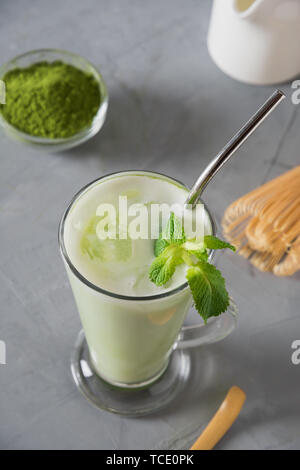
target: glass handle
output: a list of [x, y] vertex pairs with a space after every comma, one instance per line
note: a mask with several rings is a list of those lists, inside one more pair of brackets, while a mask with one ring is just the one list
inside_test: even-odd
[[206, 325], [204, 323], [197, 325], [185, 326], [181, 329], [176, 346], [176, 348], [181, 349], [200, 346], [217, 342], [225, 338], [235, 329], [237, 322], [237, 309], [236, 305], [232, 299], [230, 299], [230, 305], [227, 311], [221, 314], [220, 316], [209, 319]]

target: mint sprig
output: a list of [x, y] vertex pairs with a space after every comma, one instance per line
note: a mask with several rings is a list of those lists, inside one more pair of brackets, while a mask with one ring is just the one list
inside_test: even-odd
[[156, 257], [150, 267], [149, 274], [150, 280], [159, 286], [165, 285], [172, 277], [178, 265], [184, 263], [189, 266], [186, 277], [193, 297], [196, 309], [206, 323], [209, 318], [213, 316], [217, 316], [226, 311], [229, 305], [229, 295], [226, 289], [225, 281], [221, 274], [221, 272], [208, 262], [209, 254], [210, 250], [223, 249], [228, 248], [235, 251], [235, 247], [224, 241], [214, 236], [210, 235], [205, 236], [202, 241], [186, 238], [181, 220], [171, 213], [169, 221], [158, 239], [155, 243], [154, 251]]
[[153, 262], [151, 266], [149, 274], [150, 280], [159, 286], [166, 284], [171, 278], [175, 272], [175, 270], [178, 265], [183, 263], [182, 252], [179, 246], [173, 245], [168, 245], [163, 251]]
[[229, 295], [225, 286], [225, 281], [220, 272], [215, 266], [205, 261], [200, 261], [194, 266], [189, 268], [187, 272], [187, 278], [193, 297], [196, 309], [201, 315], [205, 322], [212, 316], [217, 316], [226, 311], [229, 305]]
[[223, 249], [228, 248], [232, 250], [232, 251], [236, 251], [236, 248], [232, 245], [231, 244], [220, 239], [212, 235], [207, 235], [205, 236], [204, 237], [204, 243], [206, 247], [206, 248], [211, 249], [215, 249], [213, 250], [219, 249]]

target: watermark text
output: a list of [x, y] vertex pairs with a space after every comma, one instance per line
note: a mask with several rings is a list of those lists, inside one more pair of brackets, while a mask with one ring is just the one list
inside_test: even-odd
[[6, 363], [6, 345], [4, 341], [0, 340], [0, 365], [5, 365]]
[[299, 365], [300, 363], [300, 339], [293, 341], [293, 342], [291, 346], [292, 349], [295, 350], [292, 354], [291, 359], [292, 363], [295, 365]]
[[[119, 196], [118, 207], [109, 203], [103, 203], [98, 206], [96, 210], [96, 235], [99, 240], [116, 239], [124, 240], [129, 239], [133, 240], [144, 239], [159, 239], [162, 229], [170, 233], [164, 233], [166, 239], [172, 238], [174, 239], [182, 237], [182, 228], [189, 238], [203, 239], [205, 222], [205, 213], [203, 204], [198, 204], [194, 207], [191, 205], [183, 205], [176, 203], [170, 205], [166, 203], [138, 203], [128, 204], [127, 196]], [[176, 217], [176, 227], [174, 230], [174, 225], [168, 223], [172, 212]]]

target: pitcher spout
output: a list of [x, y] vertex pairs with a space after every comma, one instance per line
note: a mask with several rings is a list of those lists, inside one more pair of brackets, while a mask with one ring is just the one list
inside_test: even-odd
[[259, 17], [263, 17], [268, 14], [278, 1], [279, 0], [232, 0], [232, 6], [234, 13], [240, 17], [246, 19], [254, 19]]

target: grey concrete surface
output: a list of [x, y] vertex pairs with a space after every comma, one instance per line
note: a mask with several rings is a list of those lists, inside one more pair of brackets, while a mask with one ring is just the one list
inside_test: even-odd
[[[229, 338], [219, 344], [193, 351], [194, 363], [193, 377], [183, 396], [159, 414], [139, 419], [127, 419], [96, 410], [77, 392], [69, 371], [69, 357], [80, 323], [58, 250], [57, 241], [58, 221], [68, 201], [81, 186], [105, 173], [125, 169], [146, 169], [166, 173], [191, 185], [200, 171], [225, 142], [271, 93], [272, 87], [254, 87], [238, 83], [223, 75], [210, 60], [206, 46], [210, 4], [209, 0], [154, 0], [150, 2], [135, 0], [73, 0], [41, 2], [32, 0], [11, 0], [0, 4], [0, 63], [26, 51], [44, 47], [62, 48], [82, 54], [98, 66], [106, 79], [111, 98], [107, 121], [100, 134], [87, 143], [69, 151], [53, 154], [33, 149], [10, 140], [0, 132], [0, 231], [1, 237], [0, 294], [0, 337], [7, 345], [7, 365], [0, 365], [0, 447], [4, 449], [134, 449], [186, 447], [208, 421], [231, 385], [236, 384], [244, 388], [248, 398], [239, 420], [220, 443], [218, 449], [300, 449], [300, 366], [291, 364], [292, 342], [300, 337], [299, 298], [299, 273], [290, 278], [282, 279], [256, 271], [245, 259], [233, 254], [224, 254], [217, 259], [240, 310], [239, 327]], [[234, 159], [215, 179], [206, 192], [205, 199], [219, 221], [230, 202], [267, 180], [300, 163], [300, 107], [292, 104], [290, 84], [285, 84], [287, 99], [251, 138]]]

